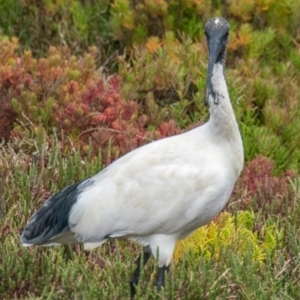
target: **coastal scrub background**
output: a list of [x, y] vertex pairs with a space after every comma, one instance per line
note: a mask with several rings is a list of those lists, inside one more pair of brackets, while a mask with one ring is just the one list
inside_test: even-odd
[[[133, 262], [140, 249], [135, 244], [112, 242], [90, 253], [84, 252], [80, 246], [67, 246], [29, 249], [21, 247], [19, 234], [32, 212], [51, 195], [67, 185], [96, 173], [122, 155], [143, 144], [188, 130], [207, 121], [209, 113], [204, 105], [207, 52], [203, 26], [211, 16], [222, 16], [229, 21], [231, 28], [226, 64], [226, 76], [232, 103], [242, 134], [245, 151], [245, 167], [227, 207], [212, 223], [200, 229], [187, 239], [178, 243], [174, 256], [174, 261], [166, 288], [159, 299], [296, 299], [300, 292], [300, 230], [300, 108], [300, 2], [296, 0], [218, 0], [184, 0], [180, 1], [166, 0], [110, 0], [55, 0], [40, 1], [28, 0], [1, 0], [0, 5], [0, 224], [0, 293], [3, 299], [125, 299], [129, 297], [128, 282], [133, 271]], [[155, 299], [155, 262], [151, 261], [147, 266], [139, 287], [137, 299]]]

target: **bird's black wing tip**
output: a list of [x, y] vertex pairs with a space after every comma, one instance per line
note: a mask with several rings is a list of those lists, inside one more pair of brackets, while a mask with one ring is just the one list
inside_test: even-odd
[[77, 197], [83, 191], [77, 187], [83, 182], [81, 181], [71, 185], [60, 191], [47, 200], [40, 209], [35, 212], [31, 218], [28, 223], [24, 228], [21, 237], [21, 241], [24, 246], [41, 245], [49, 242], [49, 240], [65, 231], [69, 231], [68, 221], [70, 212], [72, 207], [77, 201]]

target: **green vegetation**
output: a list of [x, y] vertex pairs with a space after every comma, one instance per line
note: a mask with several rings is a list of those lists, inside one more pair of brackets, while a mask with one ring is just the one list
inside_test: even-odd
[[[110, 243], [88, 254], [80, 246], [26, 249], [20, 245], [19, 234], [32, 212], [52, 194], [65, 186], [94, 174], [120, 156], [145, 143], [187, 130], [206, 121], [209, 114], [203, 103], [205, 86], [207, 52], [203, 30], [204, 23], [210, 16], [221, 15], [229, 20], [231, 27], [226, 74], [232, 102], [242, 133], [245, 151], [245, 169], [225, 210], [210, 224], [198, 230], [187, 239], [178, 243], [166, 288], [159, 299], [297, 299], [300, 292], [300, 133], [300, 43], [299, 20], [300, 2], [295, 0], [277, 1], [273, 0], [221, 1], [190, 0], [178, 1], [164, 0], [142, 1], [124, 0], [104, 1], [62, 0], [58, 1], [0, 0], [0, 235], [0, 296], [4, 299], [125, 299], [129, 297], [128, 283], [133, 270], [133, 262], [140, 248], [130, 243]], [[155, 299], [155, 263], [152, 259], [146, 268], [139, 287], [137, 299]]]

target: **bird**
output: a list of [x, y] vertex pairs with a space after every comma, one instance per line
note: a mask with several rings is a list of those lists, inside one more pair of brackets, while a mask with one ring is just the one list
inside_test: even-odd
[[97, 174], [87, 179], [70, 185], [49, 198], [32, 216], [22, 232], [21, 239], [23, 246], [67, 244], [83, 244], [85, 249], [91, 250], [110, 240], [117, 239], [129, 240], [140, 245], [143, 250], [135, 262], [135, 269], [130, 282], [130, 295], [132, 300], [135, 296], [141, 269], [153, 255], [158, 264], [156, 280], [156, 288], [158, 292], [165, 286], [165, 275], [169, 269], [176, 242], [185, 238], [198, 228], [210, 222], [224, 208], [230, 197], [235, 184], [243, 168], [244, 158], [242, 139], [230, 99], [224, 73], [226, 51], [229, 33], [229, 24], [223, 17], [213, 17], [205, 25], [205, 33], [209, 56], [204, 100], [209, 109], [209, 118], [207, 122], [186, 132], [152, 142], [135, 149], [116, 160]]

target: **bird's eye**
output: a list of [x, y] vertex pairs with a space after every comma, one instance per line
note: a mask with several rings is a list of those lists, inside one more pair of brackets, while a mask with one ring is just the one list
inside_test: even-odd
[[227, 39], [229, 35], [229, 33], [227, 31], [224, 37]]
[[208, 34], [206, 30], [205, 33], [206, 38], [208, 38]]

